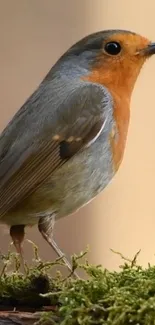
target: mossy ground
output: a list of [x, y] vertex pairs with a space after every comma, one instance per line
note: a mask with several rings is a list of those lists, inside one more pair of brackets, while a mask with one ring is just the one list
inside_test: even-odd
[[[53, 263], [49, 262], [43, 262], [39, 259], [36, 247], [34, 245], [35, 257], [35, 265], [26, 269], [26, 275], [21, 274], [19, 270], [19, 261], [16, 255], [10, 253], [6, 256], [1, 256], [0, 296], [0, 307], [5, 306], [20, 308], [31, 308], [35, 310], [44, 307], [49, 307], [50, 312], [43, 312], [38, 324], [84, 325], [94, 324], [121, 325], [126, 325], [130, 324], [137, 325], [155, 325], [155, 266], [148, 265], [147, 269], [144, 269], [136, 263], [137, 254], [132, 261], [121, 256], [124, 260], [124, 264], [120, 268], [120, 272], [111, 272], [99, 266], [90, 266], [86, 260], [84, 264], [80, 264], [81, 259], [87, 254], [82, 252], [80, 256], [73, 256], [72, 261], [73, 265], [73, 269], [82, 268], [89, 278], [85, 279], [74, 279], [71, 274], [65, 278], [58, 272], [54, 278], [48, 274], [54, 264], [62, 264], [62, 260], [57, 260]], [[14, 272], [8, 273], [8, 264], [15, 263]]]

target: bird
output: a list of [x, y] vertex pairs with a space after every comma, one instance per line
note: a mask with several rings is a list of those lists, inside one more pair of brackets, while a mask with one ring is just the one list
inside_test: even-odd
[[[131, 96], [138, 76], [145, 61], [155, 53], [155, 43], [136, 33], [126, 30], [116, 30], [110, 29], [97, 32], [86, 36], [71, 46], [58, 60], [49, 71], [37, 88], [29, 97], [9, 122], [0, 135], [0, 223], [10, 226], [10, 235], [17, 251], [23, 259], [22, 247], [26, 226], [38, 225], [39, 230], [43, 237], [59, 256], [64, 258], [66, 264], [71, 271], [71, 265], [54, 239], [53, 232], [55, 221], [67, 216], [78, 210], [96, 197], [110, 183], [120, 166], [124, 156], [130, 118], [130, 108]], [[69, 235], [69, 228], [65, 230]]]

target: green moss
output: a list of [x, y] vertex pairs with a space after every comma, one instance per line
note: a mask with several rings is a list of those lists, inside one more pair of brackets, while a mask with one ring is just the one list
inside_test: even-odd
[[[130, 324], [137, 325], [151, 325], [155, 324], [155, 266], [149, 266], [145, 269], [136, 264], [137, 254], [132, 261], [121, 256], [124, 260], [124, 264], [120, 268], [120, 272], [111, 272], [99, 266], [90, 266], [86, 260], [84, 264], [79, 263], [86, 253], [82, 253], [78, 256], [72, 257], [73, 269], [80, 267], [85, 271], [88, 277], [87, 280], [79, 279], [74, 279], [71, 275], [64, 279], [59, 272], [53, 279], [49, 274], [49, 270], [56, 264], [63, 264], [62, 260], [57, 260], [53, 263], [43, 263], [39, 258], [37, 254], [37, 248], [35, 247], [35, 265], [27, 269], [26, 275], [20, 274], [19, 269], [19, 264], [16, 254], [9, 254], [2, 257], [3, 262], [2, 271], [0, 279], [0, 305], [10, 305], [18, 307], [22, 305], [27, 307], [30, 306], [36, 309], [46, 306], [51, 306], [55, 307], [52, 312], [43, 312], [40, 320], [38, 324], [84, 325], [94, 324], [121, 325], [126, 325]], [[10, 261], [15, 263], [15, 271], [9, 274], [7, 268]]]

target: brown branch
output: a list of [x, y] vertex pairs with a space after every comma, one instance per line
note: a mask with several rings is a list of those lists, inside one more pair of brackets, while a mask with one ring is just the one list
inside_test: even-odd
[[[0, 311], [0, 325], [34, 325], [40, 319], [42, 312], [38, 312], [32, 313], [28, 312], [14, 311]], [[46, 325], [48, 325], [47, 322]], [[52, 322], [52, 319], [51, 320]]]

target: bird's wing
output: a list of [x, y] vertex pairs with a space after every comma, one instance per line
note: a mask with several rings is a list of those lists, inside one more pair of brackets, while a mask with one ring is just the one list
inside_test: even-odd
[[[44, 90], [42, 94], [35, 94], [26, 102], [3, 132], [0, 138], [0, 218], [24, 199], [28, 196], [48, 178], [56, 169], [60, 168], [63, 164], [80, 150], [95, 141], [103, 129], [106, 121], [105, 116], [105, 110], [108, 100], [104, 95], [102, 87], [89, 83], [84, 83], [72, 92], [71, 92], [66, 101], [64, 100], [53, 115], [48, 112], [52, 112], [52, 101], [46, 108], [46, 101], [44, 97]], [[41, 114], [42, 120], [38, 115]]]

